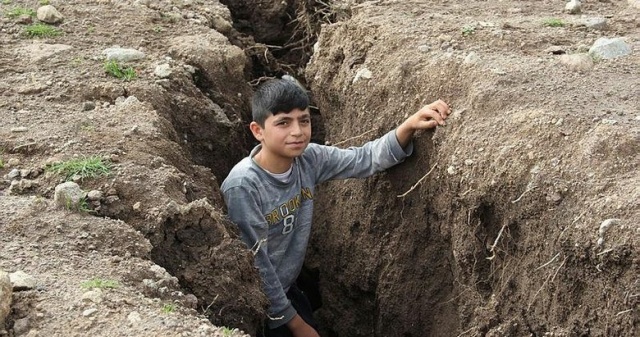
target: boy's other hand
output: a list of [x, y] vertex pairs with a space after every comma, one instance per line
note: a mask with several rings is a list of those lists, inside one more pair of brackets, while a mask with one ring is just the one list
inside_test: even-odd
[[316, 330], [308, 324], [298, 315], [297, 315], [287, 323], [287, 326], [291, 332], [294, 337], [320, 337]]
[[414, 133], [418, 130], [434, 128], [439, 125], [442, 126], [446, 125], [445, 121], [451, 113], [449, 106], [443, 100], [438, 100], [430, 104], [424, 106], [417, 112], [405, 120], [396, 130], [396, 135], [400, 144], [403, 148], [408, 145]]

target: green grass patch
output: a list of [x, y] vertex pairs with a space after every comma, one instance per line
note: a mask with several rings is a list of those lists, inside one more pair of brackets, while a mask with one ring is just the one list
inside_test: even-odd
[[24, 15], [32, 17], [36, 17], [36, 13], [33, 9], [20, 7], [17, 7], [12, 9], [5, 12], [5, 16], [9, 17], [10, 18], [16, 18]]
[[176, 305], [174, 304], [164, 304], [161, 310], [162, 312], [166, 314], [174, 312], [176, 309]]
[[45, 5], [49, 5], [50, 3], [50, 1], [48, 0], [39, 0], [39, 4], [44, 6]]
[[122, 80], [129, 81], [137, 77], [135, 70], [130, 67], [125, 68], [116, 61], [114, 60], [110, 60], [105, 63], [104, 68], [107, 74]]
[[51, 26], [44, 24], [40, 23], [36, 23], [25, 27], [24, 33], [28, 36], [34, 38], [39, 38], [54, 37], [60, 35], [61, 31]]
[[471, 25], [468, 25], [463, 27], [462, 26], [461, 33], [464, 37], [469, 36], [475, 34], [476, 27]]
[[12, 0], [2, 0], [2, 4], [5, 5], [10, 5], [12, 2]]
[[545, 19], [543, 22], [544, 25], [550, 27], [562, 27], [566, 24], [560, 19], [556, 18], [547, 18], [549, 19]]
[[92, 289], [97, 288], [102, 289], [115, 288], [119, 287], [119, 285], [117, 281], [113, 280], [94, 278], [94, 279], [86, 281], [81, 284], [81, 287], [85, 289]]
[[228, 337], [232, 336], [233, 332], [234, 332], [233, 329], [226, 327], [222, 327], [222, 331], [221, 331], [224, 337]]
[[4, 163], [3, 159], [1, 157], [0, 160], [0, 169], [3, 169], [5, 164]]
[[94, 178], [109, 174], [111, 170], [111, 163], [98, 156], [93, 156], [86, 158], [69, 160], [64, 162], [51, 165], [47, 167], [47, 170], [55, 173], [64, 176], [66, 182], [72, 180], [77, 176], [82, 180], [86, 178]]

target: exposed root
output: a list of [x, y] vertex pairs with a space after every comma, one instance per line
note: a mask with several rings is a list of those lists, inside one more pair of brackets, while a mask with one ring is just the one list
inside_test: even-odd
[[561, 253], [557, 253], [551, 260], [535, 269], [536, 271], [552, 263], [560, 254]]
[[514, 204], [520, 201], [524, 195], [528, 193], [529, 192], [533, 191], [537, 186], [533, 186], [529, 188], [527, 188], [516, 200], [510, 201]]
[[494, 251], [503, 232], [508, 223], [505, 223], [501, 228], [499, 231], [497, 236], [493, 244], [489, 247], [489, 251], [493, 254], [485, 259], [492, 260], [495, 258], [495, 253]]
[[397, 196], [399, 198], [405, 197], [407, 195], [411, 192], [425, 180], [432, 172], [437, 166], [437, 162], [417, 183], [412, 186], [409, 190], [402, 194]]

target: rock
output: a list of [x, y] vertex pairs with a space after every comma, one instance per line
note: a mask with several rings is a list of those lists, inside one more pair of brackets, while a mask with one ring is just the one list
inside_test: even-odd
[[632, 50], [631, 46], [625, 42], [622, 38], [613, 38], [611, 39], [603, 37], [595, 41], [593, 45], [589, 50], [589, 54], [595, 57], [606, 59], [611, 59], [624, 56], [631, 54]]
[[579, 21], [579, 24], [588, 28], [593, 29], [601, 30], [606, 28], [607, 22], [605, 18], [601, 17], [594, 17], [592, 18], [586, 18]]
[[59, 23], [63, 21], [64, 17], [54, 6], [50, 5], [46, 5], [41, 7], [37, 11], [37, 16], [38, 20], [46, 23], [53, 24]]
[[16, 169], [12, 169], [7, 175], [7, 178], [11, 180], [16, 178], [20, 177], [20, 170]]
[[28, 128], [26, 127], [13, 127], [15, 128], [11, 128], [11, 132], [16, 133], [27, 132], [28, 130]]
[[476, 52], [471, 51], [467, 56], [466, 56], [463, 62], [466, 64], [473, 64], [477, 63], [480, 59]]
[[172, 72], [171, 73], [171, 68], [169, 64], [162, 64], [155, 67], [154, 74], [155, 75], [160, 78], [166, 78], [170, 76]]
[[12, 300], [12, 288], [10, 278], [8, 274], [2, 270], [0, 270], [0, 331], [2, 331], [9, 313], [10, 313]]
[[419, 51], [424, 53], [429, 52], [431, 48], [427, 45], [420, 45], [418, 48]]
[[96, 106], [94, 102], [90, 101], [85, 101], [84, 103], [83, 101], [82, 110], [85, 111], [89, 111], [94, 110]]
[[450, 175], [454, 175], [456, 174], [456, 170], [455, 166], [449, 166], [447, 169], [447, 173]]
[[9, 277], [14, 291], [19, 291], [28, 290], [32, 289], [36, 287], [36, 280], [32, 276], [21, 271], [17, 271], [8, 275]]
[[581, 72], [587, 71], [593, 68], [594, 63], [590, 55], [585, 53], [579, 54], [566, 54], [560, 56], [560, 63], [566, 66], [570, 69], [574, 71]]
[[570, 14], [579, 14], [581, 11], [581, 2], [577, 0], [572, 0], [566, 4], [565, 7], [565, 11]]
[[94, 308], [89, 308], [91, 309], [84, 310], [82, 314], [85, 317], [91, 316], [92, 315], [98, 311], [98, 309]]
[[102, 54], [105, 55], [107, 60], [113, 60], [121, 62], [127, 62], [139, 60], [145, 58], [146, 55], [144, 53], [134, 49], [129, 49], [123, 48], [116, 47], [112, 48], [108, 48], [103, 51]]
[[133, 210], [135, 211], [139, 211], [141, 207], [141, 202], [136, 202], [132, 207]]
[[8, 190], [9, 194], [12, 195], [22, 194], [23, 193], [31, 188], [39, 186], [39, 184], [37, 181], [26, 179], [23, 179], [19, 180], [13, 180]]
[[87, 193], [87, 199], [91, 201], [97, 201], [101, 200], [103, 196], [103, 192], [99, 190], [92, 190]]
[[54, 201], [57, 206], [67, 209], [78, 209], [79, 204], [83, 200], [86, 195], [84, 191], [80, 187], [77, 183], [73, 182], [65, 182], [55, 187]]
[[15, 319], [13, 328], [15, 336], [19, 336], [24, 335], [29, 331], [30, 327], [30, 321], [28, 317], [24, 317], [24, 318], [19, 319]]
[[20, 160], [17, 158], [11, 158], [6, 162], [7, 166], [12, 167], [18, 166], [20, 164]]
[[607, 219], [602, 222], [599, 228], [599, 235], [602, 239], [611, 226], [617, 225], [620, 223], [620, 219], [616, 219], [612, 218], [611, 219]]
[[138, 323], [142, 321], [141, 315], [138, 312], [134, 311], [127, 316], [127, 320], [132, 324], [134, 324]]
[[629, 6], [633, 8], [640, 9], [640, 0], [628, 0], [628, 2]]
[[103, 293], [101, 289], [97, 288], [94, 289], [83, 294], [81, 298], [83, 302], [92, 302], [97, 304], [102, 302], [103, 300]]
[[369, 69], [365, 68], [362, 68], [358, 70], [352, 82], [354, 84], [361, 79], [371, 79], [372, 77], [372, 73]]

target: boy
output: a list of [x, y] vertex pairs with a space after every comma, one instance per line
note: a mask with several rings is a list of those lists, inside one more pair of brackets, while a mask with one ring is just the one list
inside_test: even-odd
[[285, 79], [267, 81], [256, 92], [252, 100], [253, 121], [250, 125], [251, 131], [260, 144], [251, 151], [250, 155], [235, 166], [224, 181], [221, 187], [231, 220], [239, 226], [243, 241], [251, 248], [262, 279], [264, 290], [270, 302], [269, 315], [264, 333], [265, 337], [285, 336], [304, 337], [319, 337], [308, 300], [296, 286], [295, 281], [302, 267], [310, 234], [315, 185], [330, 179], [363, 178], [386, 169], [404, 160], [412, 151], [411, 138], [416, 130], [433, 128], [443, 124], [451, 111], [445, 102], [439, 100], [422, 108], [397, 128], [378, 139], [357, 148], [341, 149], [309, 143], [311, 134], [311, 117], [309, 111], [309, 99], [304, 89], [294, 81]]

